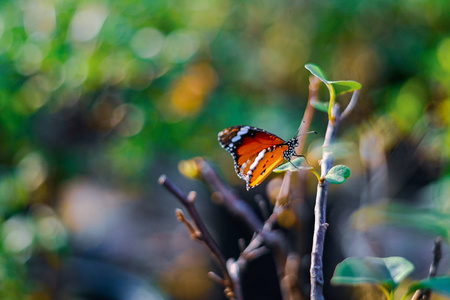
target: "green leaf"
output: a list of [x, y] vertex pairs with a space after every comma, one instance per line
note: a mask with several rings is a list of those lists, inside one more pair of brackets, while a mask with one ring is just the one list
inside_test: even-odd
[[308, 64], [304, 66], [307, 69], [315, 76], [320, 79], [320, 80], [326, 84], [328, 89], [333, 89], [337, 96], [338, 95], [354, 91], [360, 89], [362, 87], [360, 83], [355, 81], [331, 81], [327, 80], [325, 75], [322, 69], [316, 65], [312, 64]]
[[[279, 173], [287, 171], [291, 171], [306, 170], [312, 169], [314, 168], [308, 165], [304, 165], [305, 162], [306, 164], [306, 159], [303, 157], [299, 157], [289, 162], [288, 162], [280, 166], [273, 171], [274, 172]], [[295, 167], [293, 166], [294, 164], [295, 166]]]
[[328, 112], [329, 107], [329, 103], [327, 102], [311, 101], [311, 105], [318, 110], [324, 112]]
[[328, 112], [327, 110], [330, 119], [332, 119], [331, 109], [334, 105], [335, 99], [336, 94], [333, 86], [329, 83], [324, 74], [321, 68], [316, 65], [312, 64], [309, 64], [305, 65], [306, 70], [307, 69], [315, 76], [321, 80], [326, 85], [329, 92], [330, 98], [328, 106]]
[[[324, 73], [321, 68], [316, 65], [312, 64], [306, 64], [305, 67], [307, 69], [315, 76], [321, 80], [327, 87], [329, 92], [330, 98], [328, 108], [328, 113], [330, 120], [334, 120], [331, 110], [334, 105], [335, 99], [337, 95], [353, 91], [361, 88], [361, 84], [355, 81], [328, 81], [326, 78]], [[318, 108], [315, 106], [313, 106], [320, 110], [322, 110], [323, 107]]]
[[329, 171], [325, 177], [325, 179], [329, 182], [333, 184], [340, 184], [344, 183], [351, 174], [350, 170], [347, 166], [343, 165], [337, 165], [333, 167], [329, 170]]
[[428, 289], [432, 290], [434, 292], [441, 294], [445, 296], [450, 297], [450, 276], [442, 276], [438, 277], [433, 277], [422, 280], [418, 282], [416, 282], [410, 285], [408, 292], [408, 294], [413, 294], [416, 290], [421, 289], [423, 290]]
[[396, 288], [402, 280], [408, 276], [413, 271], [414, 267], [412, 263], [402, 257], [389, 257], [385, 258], [371, 257], [366, 257], [362, 258], [348, 258], [337, 265], [331, 283], [335, 285], [348, 285], [371, 284], [378, 284], [384, 286], [390, 292]]
[[361, 84], [355, 81], [329, 81], [329, 82], [333, 87], [336, 93], [336, 95], [345, 94], [343, 93], [351, 92], [362, 88]]
[[320, 67], [314, 64], [306, 64], [305, 67], [308, 70], [315, 76], [325, 83], [328, 83], [328, 81], [325, 76], [324, 73]]

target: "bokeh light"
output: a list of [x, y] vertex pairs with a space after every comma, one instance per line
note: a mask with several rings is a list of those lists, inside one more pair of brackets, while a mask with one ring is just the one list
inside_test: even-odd
[[[251, 233], [219, 206], [225, 198], [218, 193], [211, 194], [202, 184], [196, 157], [207, 157], [236, 192], [256, 209], [255, 198], [270, 209], [275, 205], [282, 183], [282, 175], [271, 175], [261, 186], [247, 193], [243, 181], [236, 176], [232, 159], [217, 143], [217, 132], [232, 125], [249, 125], [263, 128], [287, 140], [294, 136], [306, 106], [310, 73], [303, 68], [306, 63], [317, 63], [331, 80], [357, 80], [363, 87], [356, 107], [339, 129], [337, 143], [328, 149], [335, 155], [335, 163], [350, 166], [352, 175], [345, 184], [329, 188], [325, 281], [326, 299], [357, 299], [363, 292], [348, 294], [327, 285], [336, 264], [346, 256], [405, 256], [417, 266], [413, 278], [424, 278], [429, 266], [429, 245], [436, 236], [448, 234], [450, 158], [450, 2], [446, 0], [426, 1], [403, 1], [364, 0], [293, 2], [286, 1], [188, 0], [77, 1], [25, 0], [0, 2], [0, 268], [0, 299], [119, 299], [122, 294], [127, 299], [224, 299], [223, 293], [205, 274], [216, 267], [201, 244], [190, 240], [188, 230], [176, 221], [173, 211], [180, 204], [157, 185], [157, 178], [164, 172], [186, 191], [197, 191], [196, 204], [227, 258], [239, 256], [238, 238], [250, 239]], [[288, 195], [295, 204], [278, 217], [278, 226], [293, 239], [289, 246], [300, 256], [300, 274], [307, 274], [316, 184], [314, 175], [293, 173], [291, 184], [299, 189]], [[254, 275], [274, 273], [266, 255], [248, 266], [248, 299], [278, 299], [279, 287]], [[316, 111], [310, 127], [319, 134], [308, 136], [303, 153], [312, 167], [319, 168], [327, 115]], [[301, 292], [307, 297], [308, 277], [301, 278]], [[328, 101], [327, 89], [321, 85], [319, 101]], [[343, 108], [351, 98], [347, 94], [336, 99]], [[261, 296], [261, 283], [274, 293]], [[438, 270], [449, 273], [448, 258]]]
[[70, 28], [71, 39], [75, 42], [86, 42], [96, 38], [99, 33], [108, 14], [107, 8], [99, 3], [81, 6], [80, 6], [75, 13], [71, 21]]
[[160, 52], [163, 47], [165, 39], [164, 35], [155, 28], [147, 27], [141, 29], [134, 34], [130, 42], [132, 48], [138, 56], [142, 58], [147, 59], [151, 58], [155, 56]]

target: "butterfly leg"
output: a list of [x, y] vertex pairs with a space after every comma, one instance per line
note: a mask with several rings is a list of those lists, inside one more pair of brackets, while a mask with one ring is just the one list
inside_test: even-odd
[[[289, 163], [295, 168], [299, 170], [301, 170], [290, 161], [292, 160], [289, 160]], [[295, 154], [294, 156], [296, 156]]]

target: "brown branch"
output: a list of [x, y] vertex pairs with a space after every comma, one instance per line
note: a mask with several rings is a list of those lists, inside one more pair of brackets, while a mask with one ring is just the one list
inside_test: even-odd
[[255, 200], [262, 215], [263, 219], [267, 219], [270, 215], [269, 208], [266, 202], [263, 197], [259, 194], [258, 193], [255, 197]]
[[289, 204], [289, 197], [290, 189], [291, 177], [292, 173], [291, 171], [287, 171], [284, 176], [280, 190], [276, 199], [275, 206], [281, 207], [288, 206]]
[[264, 224], [249, 205], [232, 191], [231, 187], [225, 184], [216, 173], [211, 165], [205, 159], [197, 159], [197, 164], [203, 180], [213, 191], [220, 194], [224, 206], [229, 212], [231, 214], [237, 217], [247, 224], [250, 229], [255, 232], [261, 234], [262, 238], [267, 246], [271, 248], [280, 246], [280, 237], [277, 233], [268, 231], [264, 229]]
[[310, 79], [309, 90], [309, 96], [301, 124], [299, 128], [299, 139], [298, 137], [299, 144], [296, 148], [296, 153], [301, 154], [304, 149], [306, 138], [305, 132], [308, 132], [315, 112], [315, 108], [311, 104], [311, 102], [317, 101], [319, 86], [321, 82], [318, 78], [314, 76], [310, 76], [309, 81]]
[[326, 222], [326, 209], [327, 195], [329, 183], [325, 179], [325, 177], [332, 166], [334, 161], [333, 153], [331, 152], [330, 147], [335, 138], [340, 121], [340, 109], [338, 104], [335, 104], [333, 108], [334, 122], [329, 121], [323, 146], [323, 156], [320, 164], [321, 166], [321, 179], [318, 185], [315, 209], [315, 220], [312, 251], [311, 256], [311, 266], [310, 270], [311, 290], [310, 295], [312, 300], [320, 300], [324, 299], [323, 294], [323, 286], [324, 282], [323, 271], [323, 261], [322, 263], [325, 234], [328, 225]]
[[187, 198], [178, 187], [168, 179], [165, 175], [161, 175], [158, 182], [162, 185], [176, 197], [187, 210], [196, 228], [189, 222], [186, 220], [181, 212], [181, 215], [177, 213], [177, 218], [181, 217], [183, 222], [187, 225], [191, 235], [195, 232], [195, 238], [202, 241], [207, 247], [217, 262], [223, 274], [224, 278], [223, 283], [225, 287], [225, 292], [228, 298], [231, 299], [242, 300], [243, 298], [239, 282], [234, 282], [228, 271], [225, 259], [219, 249], [217, 244], [207, 229], [206, 225], [203, 222], [194, 204], [195, 197], [195, 193], [190, 193]]
[[223, 278], [222, 278], [218, 275], [215, 273], [211, 271], [209, 273], [208, 271], [208, 276], [217, 283], [221, 285], [226, 286], [226, 285]]
[[[241, 254], [236, 261], [229, 259], [227, 265], [231, 276], [235, 281], [239, 279], [242, 271], [247, 265], [249, 261], [258, 257], [267, 252], [267, 248], [273, 251], [274, 256], [280, 282], [284, 276], [284, 269], [286, 258], [282, 247], [287, 243], [281, 233], [273, 230], [273, 225], [276, 223], [278, 215], [282, 208], [281, 207], [275, 208], [271, 216], [263, 223], [249, 205], [232, 191], [231, 187], [221, 181], [211, 165], [206, 161], [202, 159], [197, 159], [197, 165], [203, 180], [214, 192], [219, 194], [223, 204], [228, 211], [233, 215], [239, 218], [246, 223], [251, 230], [255, 232], [254, 237], [246, 248]], [[263, 244], [268, 248], [262, 247]]]
[[185, 224], [185, 225], [188, 229], [191, 235], [191, 238], [194, 240], [202, 241], [202, 236], [200, 232], [196, 229], [195, 228], [193, 224], [188, 220], [186, 218], [184, 214], [181, 209], [176, 209], [176, 213], [177, 219], [181, 222]]

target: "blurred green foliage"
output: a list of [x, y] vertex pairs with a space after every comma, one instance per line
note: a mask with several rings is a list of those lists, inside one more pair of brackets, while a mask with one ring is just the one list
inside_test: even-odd
[[[450, 155], [450, 4], [448, 0], [403, 0], [289, 1], [183, 0], [107, 1], [12, 0], [0, 2], [0, 213], [4, 240], [11, 232], [10, 220], [24, 222], [20, 236], [29, 238], [30, 256], [42, 246], [46, 251], [54, 251], [66, 245], [67, 234], [54, 209], [61, 183], [68, 179], [80, 176], [98, 177], [124, 189], [152, 190], [158, 176], [155, 170], [173, 169], [179, 160], [201, 155], [211, 156], [231, 179], [236, 181], [228, 154], [219, 148], [216, 137], [219, 130], [231, 125], [246, 124], [264, 128], [285, 138], [292, 136], [298, 126], [307, 98], [308, 73], [302, 66], [309, 62], [317, 62], [332, 79], [351, 79], [360, 82], [364, 88], [352, 120], [356, 127], [348, 137], [356, 141], [372, 124], [376, 134], [382, 137], [382, 150], [388, 152], [404, 139], [421, 140], [417, 150], [424, 164], [438, 164], [435, 177], [449, 181], [448, 162]], [[4, 254], [8, 244], [2, 241], [0, 254], [0, 280], [4, 291], [24, 291], [21, 271], [10, 273], [11, 254]], [[28, 221], [43, 217], [32, 208], [42, 205], [52, 230], [42, 235], [26, 231]], [[324, 133], [324, 119], [314, 120], [313, 129]], [[34, 241], [39, 239], [43, 244], [39, 247]], [[17, 256], [25, 248], [17, 247]]]
[[[448, 106], [449, 54], [448, 20], [444, 17], [449, 10], [447, 1], [362, 1], [289, 3], [214, 1], [138, 1], [129, 4], [111, 1], [6, 1], [1, 4], [1, 96], [2, 160], [13, 165], [26, 153], [37, 150], [49, 160], [45, 142], [40, 135], [59, 135], [52, 127], [56, 121], [37, 129], [35, 124], [50, 116], [57, 116], [64, 125], [73, 126], [83, 134], [95, 135], [86, 143], [95, 143], [96, 138], [107, 138], [106, 142], [88, 155], [103, 157], [93, 169], [124, 178], [140, 179], [146, 166], [151, 165], [163, 152], [176, 157], [211, 154], [217, 148], [213, 138], [216, 131], [227, 125], [245, 123], [276, 130], [289, 137], [293, 132], [305, 101], [307, 75], [301, 67], [308, 61], [317, 61], [336, 78], [353, 78], [361, 82], [366, 89], [361, 102], [362, 117], [368, 118], [373, 112], [385, 113], [395, 121], [402, 132], [407, 133], [424, 116], [425, 108], [436, 101], [436, 105]], [[72, 165], [73, 156], [69, 155], [56, 162], [68, 175], [82, 171], [76, 165], [84, 165], [87, 157], [79, 156], [79, 164]], [[81, 124], [64, 124], [72, 121], [64, 113], [81, 115]], [[66, 135], [70, 141], [50, 141], [59, 147], [72, 142], [79, 146], [80, 141]], [[447, 126], [449, 117], [439, 115], [435, 121]], [[447, 132], [441, 148], [448, 148], [450, 138]], [[61, 135], [73, 134], [62, 129]]]
[[[333, 285], [376, 285], [382, 290], [385, 295], [386, 299], [395, 299], [394, 294], [400, 283], [406, 279], [414, 269], [414, 265], [403, 257], [387, 257], [385, 258], [371, 257], [358, 258], [350, 257], [337, 265], [335, 272], [331, 281]], [[405, 295], [400, 299], [408, 299], [418, 290], [425, 290], [429, 289], [433, 292], [448, 296], [450, 293], [450, 276], [443, 276], [441, 277], [432, 277], [424, 279], [418, 282], [413, 282], [409, 287]]]
[[355, 258], [351, 257], [346, 259], [337, 266], [332, 281], [333, 284], [341, 284], [356, 285], [365, 283], [372, 284], [378, 284], [387, 289], [388, 294], [397, 288], [401, 281], [405, 279], [414, 269], [414, 265], [410, 262], [402, 257], [391, 257], [383, 258], [373, 257]]

